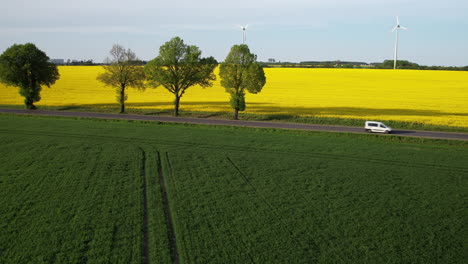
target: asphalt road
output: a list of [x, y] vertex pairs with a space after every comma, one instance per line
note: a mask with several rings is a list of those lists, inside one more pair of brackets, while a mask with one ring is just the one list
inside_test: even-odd
[[[102, 113], [80, 112], [57, 111], [47, 110], [34, 110], [18, 109], [0, 108], [0, 113], [38, 115], [72, 117], [87, 117], [92, 118], [115, 119], [137, 120], [167, 122], [211, 125], [239, 126], [248, 127], [267, 128], [288, 129], [303, 130], [320, 131], [337, 132], [360, 133], [366, 133], [363, 127], [335, 126], [329, 125], [321, 125], [271, 122], [253, 121], [231, 120], [210, 119], [200, 118], [169, 117], [144, 115], [118, 114]], [[394, 130], [392, 134], [384, 136], [388, 136], [395, 135], [402, 136], [428, 138], [440, 139], [463, 140], [468, 140], [468, 134], [462, 133], [441, 132], [429, 131], [399, 130]]]

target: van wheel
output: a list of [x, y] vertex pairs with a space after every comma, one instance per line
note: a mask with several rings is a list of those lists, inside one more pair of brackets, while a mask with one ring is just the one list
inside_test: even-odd
[[368, 133], [372, 131], [369, 129], [365, 129], [365, 132], [369, 132]]
[[389, 131], [388, 130], [383, 133], [388, 134], [389, 134]]

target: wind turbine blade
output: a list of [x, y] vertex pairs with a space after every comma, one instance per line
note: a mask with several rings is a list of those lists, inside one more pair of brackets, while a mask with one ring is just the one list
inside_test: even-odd
[[394, 32], [398, 27], [399, 26], [395, 26], [391, 32]]
[[410, 29], [402, 26], [400, 26], [400, 28], [405, 30], [409, 30]]
[[396, 18], [397, 22], [397, 26], [398, 25], [400, 24], [398, 15]]
[[248, 28], [249, 25], [248, 24], [244, 27], [247, 28]]

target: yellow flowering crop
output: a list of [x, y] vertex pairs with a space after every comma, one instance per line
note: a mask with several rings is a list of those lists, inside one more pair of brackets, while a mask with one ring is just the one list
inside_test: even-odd
[[[281, 114], [346, 118], [406, 121], [439, 125], [468, 127], [468, 72], [444, 71], [352, 69], [321, 69], [265, 68], [267, 83], [260, 94], [247, 94], [246, 99], [247, 106], [246, 113], [267, 114]], [[59, 70], [61, 77], [53, 87], [43, 89], [41, 94], [42, 100], [35, 105], [61, 106], [70, 105], [91, 105], [116, 104], [114, 90], [96, 81], [96, 77], [103, 69], [98, 66], [60, 66]], [[229, 96], [220, 85], [219, 78], [211, 88], [190, 87], [181, 100], [181, 110], [198, 111], [231, 111], [229, 104]], [[144, 91], [129, 89], [127, 107], [136, 108], [172, 109], [173, 95], [161, 87]], [[22, 105], [23, 99], [18, 93], [18, 89], [0, 84], [0, 105]]]

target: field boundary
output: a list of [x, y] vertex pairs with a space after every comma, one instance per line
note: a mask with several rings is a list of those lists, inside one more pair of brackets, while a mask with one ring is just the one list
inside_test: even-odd
[[[329, 117], [313, 115], [305, 115], [283, 112], [285, 113], [252, 113], [248, 112], [241, 115], [241, 121], [255, 121], [277, 123], [310, 124], [315, 125], [344, 126], [356, 126], [360, 127], [366, 119], [354, 117], [343, 117], [337, 116], [333, 117]], [[410, 130], [433, 131], [459, 133], [468, 133], [468, 127], [442, 125], [391, 119], [378, 120], [386, 123], [392, 127]], [[118, 104], [112, 105], [110, 104], [105, 106], [85, 105], [40, 106], [40, 110], [67, 112], [98, 113], [107, 113], [114, 114], [118, 112]], [[222, 120], [232, 120], [232, 111], [207, 111], [181, 110], [178, 117], [185, 118], [209, 119]], [[171, 117], [171, 109], [161, 109], [157, 110], [149, 108], [135, 108], [130, 106], [126, 107], [127, 114], [164, 117]], [[10, 105], [0, 104], [0, 109], [24, 109], [24, 105]], [[462, 115], [460, 113], [455, 115]]]
[[159, 140], [143, 139], [124, 137], [105, 136], [52, 132], [53, 133], [22, 130], [4, 129], [0, 129], [0, 133], [32, 135], [59, 137], [57, 136], [81, 139], [100, 139], [110, 141], [120, 140], [124, 142], [141, 143], [149, 143], [162, 144], [170, 146], [193, 147], [206, 148], [210, 149], [217, 148], [230, 149], [228, 150], [247, 152], [267, 152], [271, 154], [284, 155], [297, 155], [305, 157], [335, 159], [349, 160], [359, 162], [369, 163], [370, 162], [385, 165], [400, 165], [417, 168], [422, 168], [429, 169], [429, 168], [442, 170], [455, 171], [464, 173], [468, 173], [468, 168], [462, 167], [449, 166], [437, 164], [423, 163], [407, 162], [375, 158], [370, 158], [354, 156], [349, 156], [329, 153], [292, 151], [288, 151], [288, 152], [262, 148], [248, 147], [241, 147], [229, 145], [205, 144], [193, 143], [169, 140]]
[[[98, 118], [103, 119], [133, 120], [172, 123], [180, 123], [206, 125], [237, 126], [244, 127], [265, 128], [297, 130], [318, 131], [346, 133], [366, 134], [363, 127], [342, 126], [332, 125], [321, 125], [294, 123], [283, 123], [277, 122], [255, 121], [233, 120], [177, 117], [155, 116], [144, 115], [99, 113], [93, 112], [68, 112], [49, 110], [32, 110], [20, 109], [0, 108], [0, 113], [34, 115], [72, 117]], [[413, 137], [438, 139], [459, 140], [468, 140], [468, 133], [441, 132], [431, 131], [403, 130], [394, 130], [392, 134], [380, 136], [394, 136]]]
[[[165, 213], [166, 220], [168, 231], [169, 244], [172, 263], [176, 264], [180, 263], [177, 245], [173, 219], [170, 208], [169, 201], [167, 193], [167, 189], [163, 172], [161, 158], [159, 150], [157, 153], [157, 167], [159, 178], [160, 189], [162, 196], [164, 213]], [[168, 159], [167, 152], [166, 154]]]

